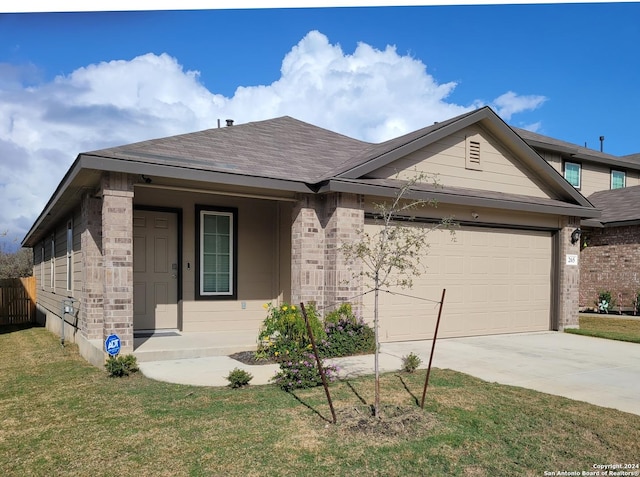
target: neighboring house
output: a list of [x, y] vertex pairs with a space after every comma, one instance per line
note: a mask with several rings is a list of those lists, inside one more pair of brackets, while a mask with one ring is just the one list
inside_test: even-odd
[[[22, 243], [34, 250], [34, 274], [39, 278], [38, 308], [50, 329], [60, 331], [62, 299], [75, 298], [75, 314], [66, 316], [67, 338], [77, 342], [84, 357], [98, 365], [104, 358], [101, 341], [110, 333], [119, 333], [124, 353], [133, 351], [134, 333], [165, 330], [243, 334], [248, 347], [254, 344], [267, 302], [314, 302], [321, 309], [349, 299], [370, 319], [373, 297], [358, 298], [367, 286], [354, 277], [339, 249], [341, 243], [357, 238], [359, 229], [374, 233], [380, 227], [372, 220], [373, 204], [393, 197], [400, 182], [418, 170], [437, 174], [441, 189], [424, 183], [414, 189], [412, 197], [438, 200], [438, 207], [421, 210], [416, 224], [423, 227], [450, 215], [460, 224], [453, 242], [447, 232], [430, 233], [426, 273], [416, 280], [410, 294], [437, 301], [443, 288], [448, 289], [441, 331], [443, 337], [546, 330], [578, 326], [579, 269], [575, 262], [581, 244], [570, 239], [583, 220], [596, 219], [600, 214], [589, 201], [490, 109], [486, 107], [379, 144], [363, 142], [287, 117], [197, 132], [80, 154]], [[430, 304], [398, 295], [381, 295], [381, 334], [383, 341], [431, 338], [435, 317]]]
[[638, 307], [636, 301], [640, 292], [640, 186], [633, 186], [622, 189], [601, 191], [593, 194], [588, 198], [602, 213], [601, 218], [585, 221], [583, 225], [581, 261], [581, 273], [580, 302], [581, 308], [596, 310], [598, 298], [601, 291], [609, 291], [614, 299], [615, 306], [609, 311], [630, 311]]
[[603, 214], [600, 218], [582, 221], [582, 229], [580, 261], [580, 293], [579, 306], [581, 310], [595, 310], [600, 291], [609, 291], [619, 305], [628, 310], [634, 308], [637, 295], [640, 290], [640, 274], [637, 267], [640, 262], [640, 160], [640, 154], [619, 157], [596, 151], [516, 128], [518, 134], [573, 185]]

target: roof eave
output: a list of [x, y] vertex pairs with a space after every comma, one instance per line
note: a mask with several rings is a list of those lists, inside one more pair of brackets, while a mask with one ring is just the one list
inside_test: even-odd
[[304, 182], [281, 179], [231, 173], [227, 172], [211, 171], [143, 162], [126, 161], [95, 155], [81, 154], [84, 166], [89, 169], [96, 169], [111, 172], [120, 172], [135, 175], [156, 176], [176, 179], [200, 181], [230, 185], [236, 185], [294, 192], [310, 192], [310, 187]]
[[[500, 199], [475, 196], [460, 195], [443, 191], [412, 191], [406, 195], [406, 199], [433, 200], [443, 204], [458, 205], [480, 207], [546, 214], [578, 217], [586, 219], [591, 219], [600, 217], [600, 211], [590, 206], [573, 205], [559, 206], [522, 202], [505, 199]], [[397, 188], [393, 187], [360, 183], [352, 181], [330, 180], [318, 190], [319, 193], [338, 192], [359, 194], [372, 196], [393, 197], [397, 194]]]
[[70, 190], [79, 174], [84, 170], [93, 170], [111, 172], [120, 172], [129, 174], [208, 182], [229, 185], [235, 185], [291, 192], [306, 193], [312, 192], [311, 186], [306, 183], [280, 179], [251, 176], [222, 172], [210, 171], [131, 161], [125, 161], [104, 156], [83, 153], [79, 155], [62, 180], [39, 216], [21, 242], [22, 247], [33, 247], [37, 241], [33, 237], [62, 199]]

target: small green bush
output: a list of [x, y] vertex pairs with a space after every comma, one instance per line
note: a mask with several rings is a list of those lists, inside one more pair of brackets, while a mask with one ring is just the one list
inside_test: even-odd
[[[268, 316], [264, 321], [258, 339], [259, 343], [256, 355], [259, 358], [274, 358], [278, 360], [286, 359], [300, 350], [307, 349], [310, 343], [304, 318], [299, 308], [294, 305], [284, 304], [280, 306], [274, 306], [270, 303], [264, 306], [268, 311]], [[326, 335], [313, 305], [308, 305], [306, 309], [308, 319], [316, 341], [325, 339]]]
[[138, 371], [137, 360], [135, 356], [131, 354], [121, 356], [110, 356], [105, 363], [105, 367], [110, 377], [120, 377], [127, 376]]
[[338, 309], [328, 314], [325, 318], [325, 327], [326, 339], [318, 341], [318, 347], [323, 357], [335, 357], [348, 356], [373, 353], [375, 350], [375, 334], [373, 329], [360, 318], [358, 318], [354, 315], [350, 304], [342, 304]]
[[236, 367], [232, 370], [226, 378], [229, 382], [228, 386], [235, 389], [244, 387], [248, 385], [253, 378], [252, 374], [242, 369]]
[[[290, 391], [294, 389], [303, 389], [310, 388], [322, 385], [322, 379], [313, 354], [312, 353], [303, 351], [291, 356], [287, 359], [280, 362], [280, 371], [271, 379], [274, 383], [286, 391]], [[337, 378], [337, 368], [332, 365], [326, 365], [322, 364], [328, 383], [334, 382]]]
[[403, 357], [402, 360], [402, 370], [409, 373], [413, 373], [419, 367], [422, 362], [421, 358], [412, 352], [410, 354]]

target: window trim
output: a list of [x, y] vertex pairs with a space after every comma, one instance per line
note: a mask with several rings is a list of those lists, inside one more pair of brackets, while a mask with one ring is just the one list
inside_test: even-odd
[[41, 280], [40, 287], [43, 290], [45, 290], [46, 278], [46, 264], [45, 255], [46, 245], [44, 239], [41, 244], [41, 248], [40, 267], [40, 276]]
[[[196, 252], [195, 269], [195, 289], [194, 291], [196, 300], [237, 300], [238, 283], [238, 248], [237, 244], [238, 240], [238, 221], [237, 217], [238, 213], [238, 208], [209, 206], [205, 205], [196, 205], [195, 209], [196, 213], [196, 230], [195, 237], [196, 241], [195, 248]], [[202, 238], [202, 224], [205, 215], [225, 215], [231, 217], [231, 225], [230, 229], [231, 235], [230, 241], [231, 265], [230, 292], [202, 292], [202, 266], [203, 256], [201, 248]]]
[[66, 254], [66, 281], [67, 291], [72, 291], [73, 287], [73, 219], [69, 219], [67, 223], [66, 236], [67, 245]]
[[50, 274], [51, 272], [50, 281], [50, 287], [53, 292], [55, 289], [55, 231], [51, 236], [50, 246], [51, 250], [50, 265]]
[[[581, 188], [582, 182], [582, 164], [578, 162], [568, 161], [564, 161], [563, 164], [563, 176], [572, 186], [578, 190], [582, 189]], [[574, 165], [578, 167], [578, 185], [571, 184], [571, 183], [567, 178], [567, 171], [566, 166], [569, 165]]]
[[625, 188], [626, 186], [626, 172], [625, 170], [617, 169], [611, 169], [610, 172], [610, 189], [614, 190], [613, 183], [614, 173], [621, 173], [623, 178], [623, 182], [622, 187], [616, 187], [615, 189]]

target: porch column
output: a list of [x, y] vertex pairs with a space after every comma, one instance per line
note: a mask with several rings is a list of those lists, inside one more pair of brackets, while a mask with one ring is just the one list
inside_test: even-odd
[[319, 308], [324, 307], [324, 250], [325, 244], [323, 227], [321, 222], [322, 212], [321, 197], [309, 195], [301, 195], [293, 208], [291, 234], [291, 298], [292, 304], [298, 305], [301, 301], [305, 303], [312, 302]]
[[359, 233], [364, 227], [364, 207], [362, 195], [339, 193], [333, 193], [325, 197], [325, 213], [327, 224], [325, 229], [325, 301], [327, 305], [338, 304], [334, 307], [330, 307], [327, 311], [337, 308], [341, 303], [348, 302], [352, 305], [354, 312], [358, 314], [362, 311], [363, 298], [359, 296], [363, 291], [362, 285], [363, 281], [359, 274], [362, 270], [362, 265], [360, 261], [348, 263], [340, 249], [343, 244], [357, 241], [360, 237]]
[[559, 289], [558, 296], [559, 301], [558, 312], [558, 330], [561, 331], [567, 328], [576, 328], [580, 325], [578, 320], [579, 304], [580, 270], [579, 256], [580, 254], [580, 239], [574, 244], [571, 243], [571, 234], [580, 226], [580, 219], [575, 217], [563, 217], [561, 220], [561, 229], [559, 233], [559, 245], [558, 249], [559, 253], [558, 262], [559, 271], [558, 276], [558, 285]]
[[99, 340], [103, 338], [103, 310], [104, 274], [102, 252], [102, 201], [91, 193], [84, 193], [81, 204], [81, 249], [83, 268], [83, 278], [79, 322], [80, 331], [83, 337], [88, 340]]
[[114, 332], [121, 338], [121, 354], [133, 353], [133, 181], [130, 175], [112, 172], [103, 174], [102, 183], [102, 238], [104, 273], [104, 316], [103, 339]]

